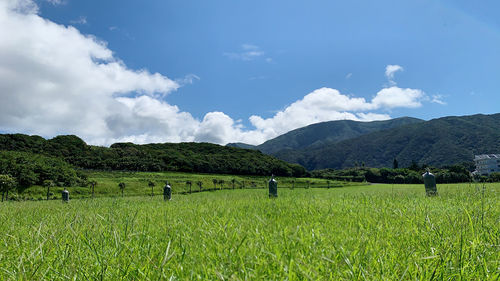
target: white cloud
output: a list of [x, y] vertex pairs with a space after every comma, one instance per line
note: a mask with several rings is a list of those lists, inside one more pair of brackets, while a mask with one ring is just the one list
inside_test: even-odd
[[395, 85], [394, 76], [396, 72], [405, 70], [401, 66], [397, 65], [388, 65], [386, 66], [385, 75], [389, 81], [389, 82], [391, 85]]
[[363, 121], [367, 122], [370, 121], [378, 121], [391, 119], [391, 117], [387, 114], [369, 113], [357, 113], [357, 117], [359, 118], [359, 121]]
[[431, 100], [432, 103], [436, 103], [442, 105], [446, 105], [446, 102], [443, 101], [443, 96], [441, 95], [432, 95]]
[[38, 13], [39, 9], [37, 5], [31, 0], [3, 0], [3, 2], [0, 2], [0, 6], [1, 12], [4, 12], [8, 10], [11, 10], [18, 13], [25, 14], [34, 14]]
[[227, 140], [229, 136], [234, 135], [234, 131], [236, 130], [234, 120], [227, 115], [222, 112], [211, 112], [206, 114], [197, 131], [196, 132], [196, 141], [203, 141], [215, 143], [223, 143]]
[[116, 26], [111, 26], [107, 28], [109, 29], [108, 30], [113, 32], [117, 32], [121, 35], [130, 40], [135, 40], [135, 37], [131, 35], [128, 31], [120, 28]]
[[194, 74], [189, 74], [184, 77], [185, 78], [176, 79], [175, 81], [181, 86], [191, 84], [193, 84], [195, 80], [200, 80], [200, 77]]
[[71, 24], [86, 25], [87, 23], [87, 18], [85, 16], [81, 16], [77, 19], [73, 20], [70, 21]]
[[200, 122], [193, 118], [190, 113], [180, 111], [178, 107], [159, 100], [149, 96], [141, 96], [133, 98], [127, 98], [123, 97], [115, 99], [124, 106], [122, 107], [117, 106], [117, 108], [111, 112], [114, 112], [106, 117], [106, 122], [107, 126], [113, 134], [110, 140], [103, 140], [102, 143], [108, 143], [124, 136], [128, 138], [134, 138], [138, 136], [145, 138], [148, 142], [152, 141], [157, 142], [171, 142], [194, 141], [194, 133], [197, 129]]
[[352, 73], [348, 73], [345, 77], [345, 79], [350, 79], [352, 77]]
[[[365, 121], [389, 119], [389, 115], [379, 112], [396, 107], [419, 107], [426, 98], [425, 93], [417, 89], [405, 89], [394, 86], [380, 90], [369, 102], [363, 98], [349, 96], [330, 88], [320, 88], [306, 95], [269, 118], [253, 115], [248, 119], [254, 128], [245, 128], [239, 120], [235, 121], [223, 112], [208, 112], [201, 121], [163, 100], [164, 96], [184, 85], [192, 83], [199, 78], [194, 73], [174, 81], [159, 73], [151, 73], [146, 69], [132, 70], [116, 57], [106, 44], [94, 37], [81, 34], [76, 28], [56, 24], [37, 15], [38, 8], [34, 2], [26, 0], [0, 0], [0, 39], [0, 71], [0, 130], [42, 135], [49, 138], [59, 134], [75, 134], [92, 144], [107, 145], [120, 141], [129, 141], [137, 143], [160, 142], [202, 141], [224, 144], [228, 142], [240, 142], [258, 144], [291, 130], [317, 122], [347, 119]], [[241, 47], [240, 59], [260, 57], [263, 53], [258, 46], [246, 44]], [[442, 100], [436, 95], [432, 101], [436, 102]]]
[[[225, 56], [231, 59], [241, 60], [246, 61], [251, 61], [263, 56], [265, 52], [261, 50], [258, 46], [249, 44], [243, 44], [241, 47], [241, 51], [237, 52], [227, 52], [223, 54]], [[272, 62], [272, 58], [266, 58], [267, 63], [268, 62]]]
[[398, 107], [414, 108], [422, 106], [421, 102], [425, 96], [424, 92], [418, 89], [410, 89], [408, 88], [404, 89], [394, 86], [389, 88], [385, 88], [379, 91], [373, 99], [372, 104], [377, 108], [389, 108], [387, 109]]
[[179, 88], [178, 83], [158, 73], [150, 73], [146, 70], [135, 71], [127, 68], [124, 63], [114, 57], [112, 51], [107, 48], [106, 44], [93, 37], [82, 35], [77, 29], [56, 24], [42, 18], [36, 14], [37, 8], [33, 2], [25, 1], [0, 2], [0, 37], [7, 40], [0, 40], [0, 106], [0, 126], [6, 130], [40, 134], [47, 136], [71, 133], [81, 135], [91, 142], [95, 139], [113, 133], [107, 125], [108, 117], [120, 110], [120, 103], [115, 97], [133, 92], [154, 97], [162, 96]]
[[61, 0], [47, 0], [45, 1], [53, 5], [60, 5], [65, 4], [65, 1]]
[[241, 46], [243, 50], [251, 51], [252, 50], [259, 50], [260, 48], [258, 46], [250, 44], [242, 44], [242, 46]]
[[342, 94], [337, 90], [329, 88], [321, 88], [310, 93], [302, 99], [295, 102], [270, 118], [264, 119], [259, 116], [251, 116], [250, 120], [253, 126], [268, 138], [274, 137], [294, 129], [318, 122], [347, 119], [361, 121], [369, 121], [390, 119], [390, 115], [371, 112], [372, 110], [389, 109], [396, 107], [407, 107], [409, 108], [421, 106], [421, 100], [425, 99], [425, 94], [421, 90], [415, 89], [404, 89], [396, 87], [381, 89], [369, 103], [363, 98], [354, 98]]

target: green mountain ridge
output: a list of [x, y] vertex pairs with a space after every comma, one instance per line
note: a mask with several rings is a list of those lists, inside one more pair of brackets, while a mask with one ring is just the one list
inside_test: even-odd
[[322, 122], [313, 124], [290, 131], [284, 134], [258, 145], [252, 145], [239, 142], [226, 144], [226, 146], [232, 147], [261, 150], [264, 153], [272, 155], [285, 151], [301, 149], [308, 147], [320, 146], [327, 143], [336, 142], [357, 137], [365, 134], [373, 132], [415, 123], [424, 122], [424, 120], [410, 117], [402, 117], [389, 120], [364, 122], [349, 120], [341, 120]]
[[229, 143], [225, 145], [229, 147], [230, 147], [246, 149], [257, 149], [257, 146], [249, 144], [238, 142], [236, 143]]
[[329, 168], [339, 169], [364, 165], [371, 167], [391, 167], [394, 159], [398, 159], [400, 166], [408, 166], [413, 162], [426, 165], [441, 166], [464, 162], [470, 162], [475, 154], [494, 153], [500, 153], [500, 114], [486, 115], [479, 114], [470, 116], [458, 116], [445, 117], [374, 132], [341, 141], [330, 141], [322, 144], [301, 149], [284, 149], [271, 154], [287, 162], [300, 164], [310, 170]]
[[399, 127], [404, 125], [424, 122], [423, 120], [409, 117], [403, 117], [394, 119], [381, 121], [363, 122], [348, 120], [342, 120], [323, 122], [310, 125], [297, 129], [291, 131], [275, 138], [267, 141], [262, 144], [255, 147], [257, 149], [267, 154], [273, 155], [283, 150], [289, 150], [304, 149], [308, 147], [320, 147], [326, 144], [338, 142], [353, 138], [373, 132]]
[[257, 146], [241, 144], [232, 144], [255, 149], [245, 149], [206, 143], [172, 143], [139, 145], [130, 143], [117, 143], [107, 147], [88, 145], [76, 136], [60, 136], [47, 140], [39, 136], [31, 136], [20, 134], [0, 134], [0, 151], [16, 151], [43, 155], [59, 158], [76, 167], [85, 169], [141, 171], [174, 171], [231, 174], [254, 175], [267, 175], [271, 173], [284, 176], [302, 176], [308, 174], [305, 169], [312, 170], [330, 168], [336, 169], [360, 166], [373, 167], [391, 167], [395, 158], [402, 168], [414, 163], [439, 167], [465, 162], [471, 162], [475, 154], [500, 153], [500, 114], [486, 115], [479, 114], [470, 116], [454, 116], [439, 118], [427, 121], [406, 117], [383, 121], [361, 122], [345, 120], [324, 122], [297, 129]]

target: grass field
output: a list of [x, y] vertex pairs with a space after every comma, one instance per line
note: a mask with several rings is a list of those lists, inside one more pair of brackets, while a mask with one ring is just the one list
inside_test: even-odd
[[[198, 174], [174, 172], [125, 172], [111, 171], [101, 172], [97, 171], [95, 172], [88, 172], [89, 181], [96, 181], [95, 194], [96, 197], [106, 197], [121, 196], [121, 191], [117, 185], [121, 182], [125, 183], [124, 196], [149, 196], [153, 193], [155, 195], [161, 195], [166, 181], [171, 185], [173, 194], [192, 193], [199, 192], [200, 190], [198, 183], [201, 183], [201, 191], [213, 191], [215, 189], [233, 189], [233, 180], [234, 182], [234, 189], [258, 189], [266, 188], [270, 177], [258, 176], [225, 175], [209, 174]], [[367, 183], [346, 182], [336, 181], [328, 181], [323, 179], [305, 178], [287, 178], [277, 177], [280, 183], [280, 187], [293, 188], [299, 188], [330, 187], [334, 188], [358, 185], [366, 185]], [[47, 188], [40, 186], [34, 186], [24, 190], [21, 194], [13, 193], [10, 194], [11, 199], [18, 200], [46, 200]], [[91, 190], [89, 186], [83, 187], [68, 187], [71, 198], [87, 198], [91, 197]], [[50, 199], [61, 199], [61, 192], [64, 187], [50, 187]], [[152, 191], [148, 184], [151, 180], [155, 185]], [[213, 180], [218, 181], [214, 186]], [[187, 182], [192, 182], [190, 187]]]
[[268, 199], [266, 189], [227, 190], [174, 196], [172, 201], [164, 202], [161, 197], [121, 197], [73, 200], [66, 204], [59, 201], [46, 201], [4, 202], [0, 207], [0, 280], [13, 279], [38, 280], [135, 280], [498, 280], [500, 276], [500, 184], [438, 185], [439, 197], [425, 197], [422, 185], [379, 185], [326, 189], [279, 189], [278, 199]]

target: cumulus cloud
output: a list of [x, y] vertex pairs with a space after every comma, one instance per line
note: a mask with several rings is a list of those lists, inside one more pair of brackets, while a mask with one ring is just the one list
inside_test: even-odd
[[0, 126], [5, 130], [51, 135], [72, 133], [82, 135], [91, 140], [107, 135], [110, 131], [107, 122], [109, 116], [120, 110], [120, 103], [115, 97], [133, 92], [153, 97], [163, 96], [179, 88], [178, 83], [158, 73], [151, 73], [146, 70], [132, 70], [127, 68], [123, 62], [113, 56], [112, 51], [108, 49], [105, 43], [93, 37], [81, 34], [77, 29], [56, 24], [37, 15], [37, 8], [35, 2], [23, 1], [4, 1], [0, 3], [0, 38], [6, 39], [0, 41], [0, 96], [2, 100], [0, 104]]
[[391, 85], [395, 85], [394, 76], [396, 72], [405, 70], [402, 67], [398, 65], [388, 65], [386, 66], [385, 75]]
[[358, 121], [362, 121], [366, 122], [371, 121], [378, 121], [391, 119], [391, 117], [387, 114], [383, 114], [368, 112], [370, 113], [357, 113]]
[[302, 99], [295, 102], [270, 118], [264, 119], [259, 116], [251, 116], [250, 120], [253, 126], [263, 134], [270, 138], [300, 127], [319, 122], [346, 119], [360, 121], [369, 121], [390, 119], [390, 115], [378, 113], [370, 111], [381, 109], [388, 109], [396, 107], [403, 107], [412, 108], [421, 106], [421, 100], [425, 99], [425, 94], [421, 90], [413, 89], [404, 89], [396, 87], [381, 89], [369, 103], [363, 98], [356, 98], [341, 94], [338, 90], [329, 88], [322, 88], [314, 91], [308, 94]]
[[38, 5], [31, 0], [4, 0], [4, 1], [0, 3], [0, 8], [1, 6], [2, 10], [8, 9], [19, 13], [26, 14], [33, 14], [38, 13], [39, 9], [38, 10]]
[[424, 92], [418, 89], [403, 89], [398, 87], [392, 86], [394, 87], [385, 88], [379, 91], [373, 99], [372, 104], [377, 108], [389, 108], [401, 107], [414, 108], [422, 106], [421, 101], [425, 96]]
[[[249, 118], [252, 128], [246, 128], [240, 120], [234, 120], [223, 112], [209, 112], [200, 120], [165, 101], [164, 96], [200, 78], [193, 74], [173, 80], [159, 73], [152, 73], [145, 69], [135, 70], [128, 68], [125, 63], [117, 58], [104, 42], [92, 36], [81, 34], [76, 28], [57, 24], [41, 17], [35, 2], [28, 0], [1, 0], [0, 6], [0, 51], [0, 130], [8, 132], [18, 132], [52, 137], [59, 134], [77, 134], [90, 144], [107, 145], [117, 142], [129, 141], [137, 143], [190, 141], [219, 143], [240, 142], [258, 144], [291, 130], [317, 122], [346, 119], [363, 121], [382, 120], [391, 118], [384, 110], [399, 107], [419, 107], [428, 98], [422, 90], [401, 88], [394, 86], [380, 90], [371, 100], [347, 95], [331, 88], [322, 88], [315, 90], [268, 118], [254, 115]], [[241, 47], [242, 52], [238, 54], [239, 59], [251, 59], [264, 55], [258, 46], [246, 44]], [[434, 96], [432, 102], [440, 102], [440, 97]], [[392, 68], [390, 78], [396, 70]]]

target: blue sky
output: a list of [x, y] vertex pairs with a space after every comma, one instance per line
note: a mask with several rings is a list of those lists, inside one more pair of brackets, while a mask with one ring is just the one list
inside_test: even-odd
[[[39, 95], [54, 99], [61, 111], [58, 115], [47, 105], [47, 116], [35, 116], [28, 107], [24, 111], [33, 118], [0, 115], [0, 131], [39, 134], [46, 137], [73, 132], [91, 143], [106, 145], [116, 141], [153, 142], [176, 141], [206, 141], [220, 143], [239, 141], [257, 144], [292, 129], [316, 122], [339, 119], [374, 120], [407, 116], [429, 119], [452, 115], [489, 114], [498, 112], [500, 81], [500, 22], [498, 15], [500, 4], [496, 1], [292, 1], [97, 1], [56, 0], [32, 2], [28, 0], [0, 0], [9, 3], [5, 9], [10, 9], [3, 20], [31, 16], [53, 23], [54, 34], [71, 30], [83, 43], [65, 42], [66, 35], [53, 35], [61, 44], [49, 46], [52, 41], [44, 42], [55, 58], [63, 57], [64, 51], [94, 42], [112, 54], [98, 59], [90, 55], [95, 65], [119, 62], [121, 72], [142, 73], [135, 84], [125, 87], [111, 86], [100, 89], [98, 85], [85, 88], [90, 82], [78, 80], [79, 74], [69, 80], [34, 75], [33, 81], [43, 80], [59, 86], [52, 92], [42, 91]], [[78, 102], [68, 102], [64, 85], [76, 84], [90, 91], [102, 93], [87, 97], [98, 105], [106, 104], [106, 108], [90, 117], [95, 105], [89, 103], [85, 112], [71, 106], [86, 103], [84, 90], [71, 94]], [[33, 45], [49, 35], [38, 39], [17, 38], [19, 46]], [[48, 69], [65, 73], [64, 67], [48, 65]], [[33, 83], [30, 95], [36, 95], [40, 83]], [[124, 107], [109, 114], [116, 101]], [[39, 65], [40, 58], [30, 54], [30, 61]], [[24, 85], [8, 87], [25, 92]], [[65, 112], [76, 112], [89, 117], [82, 118]], [[82, 76], [93, 70], [82, 70]], [[38, 33], [51, 32], [41, 28]], [[66, 58], [69, 68], [72, 59]], [[4, 45], [4, 54], [10, 49]]]

